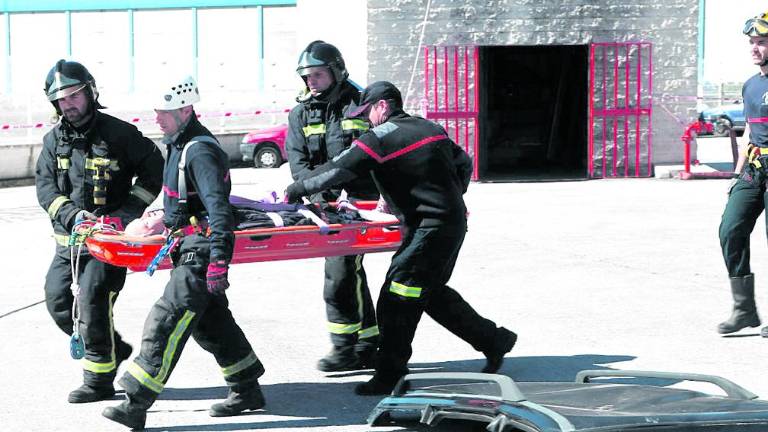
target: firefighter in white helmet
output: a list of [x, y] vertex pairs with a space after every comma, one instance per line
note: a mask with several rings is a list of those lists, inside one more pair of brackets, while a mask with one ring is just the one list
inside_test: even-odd
[[172, 232], [183, 228], [187, 234], [171, 253], [174, 268], [163, 295], [151, 309], [144, 326], [141, 351], [119, 382], [126, 391], [126, 400], [118, 406], [106, 408], [103, 413], [105, 417], [132, 428], [143, 429], [147, 411], [162, 391], [181, 354], [190, 335], [204, 349], [213, 354], [229, 387], [229, 395], [225, 401], [213, 405], [209, 412], [211, 416], [228, 416], [263, 407], [265, 403], [258, 381], [265, 369], [232, 315], [225, 292], [228, 287], [228, 266], [232, 257], [234, 242], [234, 217], [229, 202], [231, 186], [228, 158], [211, 132], [198, 121], [193, 105], [201, 99], [197, 85], [192, 76], [168, 85], [155, 105], [156, 120], [164, 134], [163, 142], [167, 145], [167, 159], [163, 176], [165, 225]]

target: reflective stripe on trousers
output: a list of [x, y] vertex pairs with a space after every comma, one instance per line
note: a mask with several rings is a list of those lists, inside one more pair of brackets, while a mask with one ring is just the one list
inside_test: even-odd
[[134, 362], [129, 367], [128, 372], [143, 385], [158, 394], [163, 390], [165, 381], [167, 380], [170, 369], [174, 359], [177, 355], [178, 342], [188, 328], [190, 323], [194, 317], [195, 313], [187, 310], [182, 317], [177, 323], [169, 338], [166, 346], [163, 351], [162, 363], [161, 367], [156, 376], [153, 377]]
[[111, 343], [110, 361], [105, 363], [101, 363], [88, 360], [85, 357], [81, 360], [84, 370], [99, 374], [104, 374], [114, 372], [116, 369], [116, 356], [115, 352], [116, 348], [115, 339], [115, 333], [113, 317], [113, 308], [115, 299], [118, 293], [110, 290], [109, 294], [108, 309], [108, 320], [109, 324], [108, 326], [109, 336]]

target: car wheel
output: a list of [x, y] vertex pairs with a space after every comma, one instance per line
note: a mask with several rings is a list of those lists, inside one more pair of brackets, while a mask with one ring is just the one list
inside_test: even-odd
[[278, 168], [282, 163], [282, 158], [279, 149], [273, 144], [263, 144], [256, 149], [254, 156], [254, 166], [258, 168]]
[[714, 134], [717, 136], [728, 136], [733, 126], [731, 120], [725, 117], [722, 117], [717, 119], [714, 125]]

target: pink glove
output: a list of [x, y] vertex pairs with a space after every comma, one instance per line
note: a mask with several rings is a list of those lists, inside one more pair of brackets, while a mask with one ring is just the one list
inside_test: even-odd
[[225, 290], [229, 287], [228, 276], [228, 264], [224, 259], [209, 263], [207, 270], [207, 288], [208, 292], [214, 295], [218, 295], [223, 294]]

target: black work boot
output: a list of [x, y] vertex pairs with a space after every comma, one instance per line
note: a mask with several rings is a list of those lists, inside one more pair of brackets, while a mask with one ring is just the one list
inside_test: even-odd
[[212, 405], [209, 411], [210, 417], [219, 417], [234, 416], [240, 414], [244, 411], [249, 410], [256, 410], [265, 406], [265, 400], [260, 388], [259, 382], [256, 382], [242, 387], [237, 385], [230, 388], [228, 396], [223, 402]]
[[[91, 373], [91, 379], [85, 379], [86, 383], [81, 386], [70, 393], [68, 397], [69, 403], [86, 403], [104, 400], [112, 398], [115, 394], [115, 390], [112, 381], [114, 374], [100, 378], [99, 381], [105, 380], [105, 382], [93, 383], [93, 373]], [[120, 340], [117, 344], [115, 351], [116, 364], [115, 373], [122, 362], [128, 358], [132, 352], [132, 347], [128, 344]], [[84, 372], [87, 377], [90, 372]], [[107, 378], [110, 381], [106, 382]]]
[[132, 429], [143, 429], [146, 421], [146, 412], [149, 407], [142, 404], [132, 403], [129, 399], [122, 402], [120, 405], [112, 407], [108, 407], [103, 410], [102, 415], [109, 419]]
[[497, 335], [495, 341], [495, 346], [492, 351], [484, 352], [486, 359], [486, 363], [482, 371], [484, 373], [495, 373], [499, 370], [503, 363], [504, 357], [514, 346], [517, 340], [517, 335], [513, 332], [508, 330], [501, 326], [497, 331]]
[[768, 338], [768, 326], [761, 328], [761, 337], [766, 338]]
[[349, 346], [333, 346], [330, 352], [323, 358], [318, 361], [317, 367], [320, 371], [327, 372], [333, 372], [354, 370], [361, 369], [363, 365], [355, 351], [355, 347], [351, 345]]
[[367, 382], [356, 385], [354, 390], [355, 394], [364, 396], [373, 395], [390, 395], [399, 380], [399, 377], [394, 378], [384, 377], [376, 374]]
[[754, 275], [750, 274], [742, 277], [731, 277], [730, 280], [731, 289], [734, 300], [734, 307], [731, 317], [718, 325], [718, 333], [723, 334], [728, 334], [736, 332], [747, 327], [755, 327], [760, 326], [761, 322], [757, 313], [754, 295]]
[[69, 403], [87, 403], [110, 399], [115, 395], [115, 390], [113, 384], [109, 383], [110, 384], [96, 385], [84, 384], [78, 388], [69, 393], [68, 400]]

